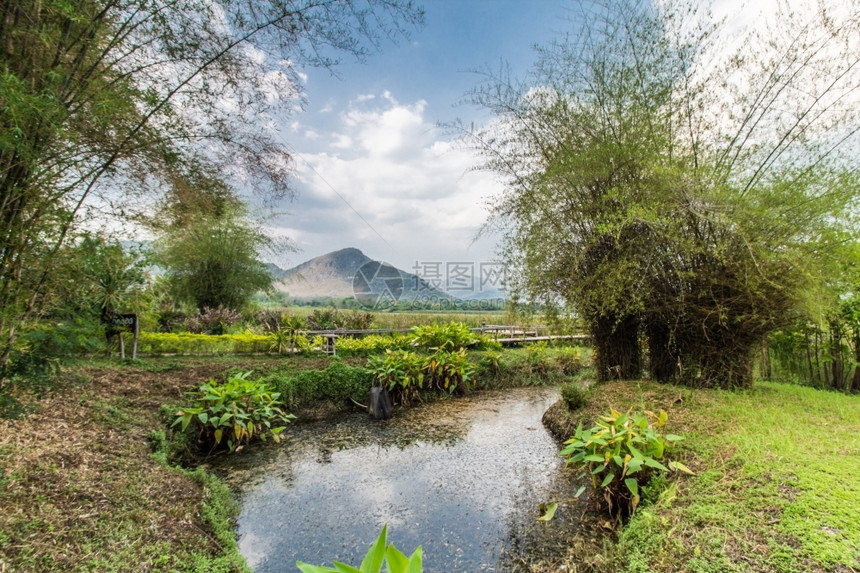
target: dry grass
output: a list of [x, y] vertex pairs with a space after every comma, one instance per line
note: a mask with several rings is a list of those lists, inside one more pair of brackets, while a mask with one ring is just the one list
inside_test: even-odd
[[[245, 364], [224, 362], [216, 364], [194, 364], [188, 368], [156, 372], [134, 367], [85, 367], [77, 370], [77, 376], [65, 378], [51, 394], [36, 401], [37, 412], [16, 420], [0, 420], [0, 567], [0, 571], [130, 571], [193, 570], [206, 561], [221, 570], [241, 570], [243, 565], [224, 551], [204, 517], [204, 502], [211, 493], [186, 473], [159, 465], [150, 455], [149, 433], [164, 426], [159, 414], [160, 404], [175, 402], [187, 391], [206, 379]], [[20, 394], [19, 400], [32, 399]]]

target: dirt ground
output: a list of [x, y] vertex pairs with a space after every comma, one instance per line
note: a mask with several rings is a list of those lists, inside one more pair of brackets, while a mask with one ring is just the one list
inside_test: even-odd
[[[16, 397], [36, 412], [13, 420], [0, 420], [0, 571], [118, 571], [195, 570], [211, 559], [224, 559], [226, 553], [203, 516], [207, 488], [186, 473], [165, 467], [151, 457], [151, 432], [166, 428], [160, 405], [181, 403], [184, 394], [212, 377], [219, 378], [230, 369], [263, 371], [274, 366], [268, 360], [195, 360], [179, 363], [167, 359], [136, 365], [111, 366], [107, 364], [74, 367], [65, 372], [50, 393], [38, 398], [19, 392]], [[242, 570], [242, 564], [228, 557], [227, 569]]]

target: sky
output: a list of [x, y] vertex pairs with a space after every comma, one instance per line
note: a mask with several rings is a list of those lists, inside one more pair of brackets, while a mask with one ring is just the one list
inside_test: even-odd
[[486, 201], [502, 190], [493, 173], [473, 171], [479, 159], [453, 145], [454, 134], [438, 125], [457, 120], [484, 126], [491, 118], [486, 111], [463, 103], [464, 95], [481, 80], [475, 71], [488, 66], [497, 70], [503, 62], [518, 76], [525, 75], [537, 56], [532, 46], [547, 43], [568, 25], [568, 3], [562, 0], [425, 0], [426, 26], [412, 32], [410, 39], [382, 45], [382, 53], [371, 55], [365, 63], [345, 63], [336, 68], [339, 78], [322, 69], [303, 69], [307, 102], [303, 111], [281, 120], [279, 137], [294, 152], [296, 172], [293, 182], [296, 198], [279, 206], [280, 214], [269, 221], [270, 233], [290, 239], [299, 251], [279, 257], [274, 261], [285, 269], [322, 254], [348, 247], [357, 247], [370, 257], [412, 272], [426, 263], [481, 263], [495, 261], [495, 237], [475, 238], [487, 218]]
[[[456, 135], [439, 126], [457, 120], [485, 127], [492, 118], [487, 111], [463, 102], [468, 92], [482, 80], [477, 70], [507, 65], [516, 79], [524, 77], [538, 57], [534, 45], [545, 45], [576, 26], [575, 3], [568, 0], [423, 0], [427, 25], [396, 45], [387, 43], [364, 63], [347, 62], [337, 67], [337, 78], [325, 69], [303, 69], [302, 74], [307, 102], [304, 110], [280, 119], [278, 137], [295, 155], [294, 199], [279, 206], [279, 214], [268, 221], [271, 235], [286, 238], [299, 250], [271, 258], [284, 269], [340, 248], [357, 247], [370, 257], [421, 275], [427, 264], [491, 263], [497, 259], [497, 238], [490, 233], [474, 240], [487, 221], [487, 202], [503, 190], [493, 173], [476, 171], [480, 159], [452, 143]], [[710, 5], [715, 18], [727, 17], [729, 30], [761, 25], [761, 15], [775, 12], [776, 0], [716, 0]], [[805, 6], [808, 0], [787, 0], [788, 6]]]

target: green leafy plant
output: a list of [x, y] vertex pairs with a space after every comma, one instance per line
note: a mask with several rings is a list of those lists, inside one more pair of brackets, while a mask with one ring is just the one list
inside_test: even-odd
[[586, 393], [577, 383], [566, 383], [561, 386], [560, 390], [561, 396], [570, 411], [578, 410], [586, 404]]
[[372, 384], [372, 373], [365, 368], [355, 367], [336, 361], [321, 370], [307, 370], [289, 375], [282, 373], [271, 373], [264, 380], [280, 393], [281, 399], [287, 407], [293, 408], [312, 403], [318, 400], [327, 400], [337, 403], [344, 403], [353, 400], [359, 402], [365, 400]]
[[334, 562], [334, 567], [328, 567], [312, 565], [299, 561], [295, 564], [304, 573], [381, 573], [384, 564], [388, 573], [422, 573], [422, 550], [420, 546], [408, 558], [395, 547], [393, 543], [386, 546], [387, 526], [386, 525], [363, 559], [358, 568], [339, 562]]
[[278, 442], [282, 431], [294, 416], [283, 411], [279, 400], [280, 394], [273, 391], [264, 381], [248, 380], [251, 371], [230, 376], [224, 384], [212, 380], [202, 385], [198, 391], [189, 394], [195, 405], [178, 411], [171, 427], [180, 425], [183, 433], [192, 422], [197, 426], [200, 440], [212, 449], [225, 445], [231, 453], [256, 438], [265, 440], [269, 437]]
[[426, 357], [407, 350], [387, 350], [384, 355], [369, 357], [367, 367], [373, 374], [374, 381], [386, 387], [393, 395], [394, 402], [407, 403], [417, 398], [422, 390], [430, 390], [452, 394], [457, 390], [468, 391], [476, 372], [476, 366], [469, 361], [466, 349], [462, 348], [455, 352], [440, 350]]
[[658, 415], [648, 410], [643, 414], [622, 413], [610, 408], [610, 415], [601, 416], [596, 426], [583, 430], [581, 423], [577, 428], [574, 436], [565, 442], [565, 448], [558, 454], [566, 457], [566, 463], [580, 466], [591, 475], [593, 488], [601, 493], [598, 501], [617, 522], [633, 514], [640, 500], [640, 488], [654, 472], [666, 473], [672, 471], [692, 472], [680, 462], [669, 462], [668, 467], [659, 461], [663, 459], [668, 445], [684, 438], [678, 435], [668, 434], [662, 435], [658, 430], [666, 425], [668, 414], [661, 410]]
[[458, 322], [452, 322], [445, 324], [439, 324], [415, 326], [412, 328], [413, 338], [413, 343], [417, 346], [424, 348], [453, 350], [472, 346], [480, 342], [480, 338], [464, 323]]
[[282, 354], [289, 352], [295, 352], [298, 344], [298, 339], [305, 325], [305, 321], [296, 316], [290, 315], [283, 313], [280, 317], [274, 328], [269, 332], [270, 346], [270, 350]]
[[537, 342], [526, 347], [526, 361], [530, 374], [542, 378], [548, 378], [551, 368], [551, 363], [548, 354], [546, 342]]
[[411, 348], [411, 337], [401, 334], [393, 333], [389, 335], [378, 335], [376, 334], [358, 337], [342, 337], [337, 340], [337, 348], [338, 354], [351, 355], [368, 355], [381, 353], [387, 350], [398, 350]]
[[579, 348], [568, 347], [564, 347], [559, 350], [555, 360], [558, 367], [564, 375], [573, 375], [578, 373], [582, 368], [582, 363], [581, 352]]
[[501, 352], [487, 351], [480, 359], [478, 363], [478, 369], [483, 374], [496, 377], [502, 373], [503, 365], [502, 356]]
[[425, 379], [429, 388], [447, 392], [451, 394], [459, 388], [463, 391], [469, 391], [470, 383], [476, 373], [476, 368], [468, 359], [466, 348], [461, 348], [455, 352], [439, 351], [425, 358], [422, 367]]
[[418, 354], [405, 350], [387, 350], [384, 355], [370, 357], [366, 367], [372, 372], [374, 381], [385, 387], [390, 391], [395, 391], [395, 400], [406, 404], [412, 399], [417, 398], [419, 392], [424, 386], [424, 359]]

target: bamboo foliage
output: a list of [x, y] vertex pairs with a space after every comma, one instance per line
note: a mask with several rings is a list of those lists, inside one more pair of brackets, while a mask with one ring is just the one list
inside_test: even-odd
[[788, 324], [816, 292], [829, 288], [822, 278], [824, 265], [856, 231], [858, 121], [851, 103], [860, 91], [860, 50], [853, 41], [860, 25], [857, 6], [838, 0], [821, 4], [813, 14], [780, 13], [779, 29], [750, 33], [736, 53], [724, 53], [724, 33], [692, 2], [653, 3], [636, 0], [610, 0], [580, 5], [582, 25], [565, 38], [541, 49], [541, 61], [527, 80], [517, 84], [503, 74], [492, 74], [472, 93], [472, 100], [496, 113], [497, 122], [470, 135], [485, 159], [484, 166], [506, 179], [506, 193], [495, 199], [490, 227], [501, 227], [506, 240], [503, 250], [515, 290], [534, 302], [566, 307], [586, 320], [595, 341], [599, 377], [636, 378], [647, 365], [656, 379], [678, 379], [695, 386], [741, 387], [750, 385], [755, 354], [767, 334]]

